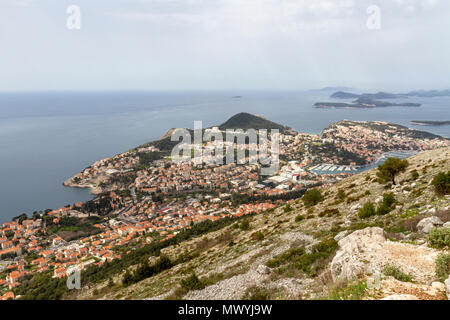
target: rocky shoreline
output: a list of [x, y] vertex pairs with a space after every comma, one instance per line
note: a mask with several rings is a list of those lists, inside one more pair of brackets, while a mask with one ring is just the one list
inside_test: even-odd
[[62, 183], [63, 186], [72, 188], [89, 189], [90, 189], [90, 193], [93, 195], [97, 195], [103, 193], [107, 191], [106, 188], [102, 188], [98, 186], [95, 186], [91, 184], [81, 184], [73, 182], [74, 177], [72, 177]]

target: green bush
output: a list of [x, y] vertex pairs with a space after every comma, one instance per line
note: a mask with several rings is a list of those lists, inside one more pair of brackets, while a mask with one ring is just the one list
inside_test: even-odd
[[248, 220], [249, 219], [246, 219], [242, 221], [239, 226], [240, 229], [245, 231], [250, 229], [250, 224]]
[[251, 300], [268, 300], [269, 298], [269, 294], [268, 290], [262, 287], [260, 287], [254, 286], [247, 289], [242, 299]]
[[383, 269], [383, 274], [387, 276], [391, 276], [400, 281], [405, 282], [412, 282], [412, 276], [403, 272], [402, 270], [395, 266], [388, 264], [390, 265], [386, 265]]
[[256, 232], [252, 234], [252, 239], [256, 240], [261, 241], [264, 239], [264, 234], [260, 231]]
[[318, 189], [310, 189], [312, 190], [308, 190], [303, 196], [302, 199], [305, 205], [305, 206], [310, 207], [319, 203], [322, 201], [323, 201], [324, 197]]
[[200, 290], [204, 288], [205, 288], [205, 284], [199, 279], [195, 273], [194, 272], [191, 276], [181, 281], [181, 287], [188, 290]]
[[450, 273], [450, 254], [440, 254], [436, 260], [436, 267], [435, 272], [437, 277], [440, 281], [444, 281], [449, 277]]
[[346, 192], [342, 189], [339, 189], [337, 193], [337, 199], [340, 200], [344, 200], [346, 196], [345, 193]]
[[442, 172], [435, 176], [433, 180], [432, 179], [432, 184], [435, 188], [435, 192], [439, 195], [446, 195], [450, 194], [450, 171], [446, 173]]
[[366, 202], [363, 207], [359, 209], [359, 211], [358, 216], [362, 219], [370, 217], [375, 215], [376, 213], [375, 207], [374, 207], [373, 203], [369, 201], [370, 202]]
[[304, 220], [306, 218], [302, 215], [297, 215], [295, 218], [295, 222], [299, 222]]
[[319, 213], [319, 217], [323, 217], [326, 216], [330, 217], [334, 215], [339, 215], [340, 212], [339, 211], [337, 208], [329, 208]]
[[287, 204], [283, 209], [284, 213], [287, 213], [293, 211], [293, 209], [290, 204]]
[[411, 174], [411, 178], [414, 180], [417, 180], [419, 178], [419, 174], [417, 170], [413, 170]]
[[363, 297], [367, 288], [367, 286], [366, 281], [362, 281], [352, 284], [348, 284], [343, 288], [339, 289], [339, 288], [331, 290], [329, 294], [325, 299], [326, 300], [361, 300]]
[[298, 257], [300, 257], [305, 254], [305, 252], [304, 248], [293, 248], [288, 250], [276, 257], [268, 261], [266, 264], [269, 268], [274, 268], [286, 263], [295, 261]]
[[393, 193], [386, 193], [383, 195], [383, 199], [382, 201], [379, 205], [377, 209], [377, 215], [384, 215], [392, 211], [393, 207], [396, 202], [396, 201], [395, 197]]
[[450, 247], [450, 228], [445, 228], [442, 227], [438, 228], [433, 228], [430, 232], [428, 236], [428, 241], [430, 245], [431, 246], [437, 248], [446, 248]]
[[314, 277], [318, 275], [319, 271], [323, 269], [327, 264], [327, 260], [334, 254], [338, 246], [337, 242], [333, 239], [327, 239], [313, 246], [310, 253], [306, 253], [305, 248], [293, 248], [288, 250], [266, 263], [267, 267], [273, 268], [280, 267], [280, 271], [287, 270], [301, 270], [309, 276]]

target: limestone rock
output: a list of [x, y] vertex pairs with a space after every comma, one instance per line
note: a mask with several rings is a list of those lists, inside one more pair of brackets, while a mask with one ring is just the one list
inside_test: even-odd
[[363, 252], [366, 253], [375, 250], [381, 246], [386, 240], [383, 229], [376, 227], [372, 227], [356, 231], [338, 241], [339, 249], [332, 261], [330, 266], [332, 275], [334, 281], [341, 280], [350, 280], [354, 279], [359, 275], [365, 273], [365, 265], [363, 261], [361, 261], [360, 256]]
[[259, 265], [256, 270], [259, 274], [263, 275], [268, 274], [271, 272], [269, 267], [268, 267], [264, 265]]
[[427, 234], [431, 231], [431, 229], [437, 226], [442, 225], [443, 225], [443, 223], [438, 217], [434, 216], [426, 218], [425, 218], [420, 221], [417, 225], [417, 228], [420, 233]]
[[448, 298], [450, 301], [450, 275], [449, 277], [446, 281], [445, 279], [446, 293]]
[[431, 285], [432, 288], [440, 291], [445, 291], [446, 289], [445, 284], [444, 284], [440, 282], [433, 282]]
[[348, 233], [348, 230], [344, 230], [346, 231], [343, 231], [337, 234], [334, 238], [335, 241], [339, 241], [345, 237]]

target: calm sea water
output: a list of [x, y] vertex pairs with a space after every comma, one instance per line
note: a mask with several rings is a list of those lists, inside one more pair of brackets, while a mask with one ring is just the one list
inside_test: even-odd
[[191, 92], [61, 93], [26, 93], [0, 94], [0, 224], [23, 212], [30, 214], [36, 210], [53, 209], [79, 201], [89, 200], [91, 196], [87, 190], [62, 187], [62, 182], [97, 160], [120, 153], [140, 144], [157, 139], [173, 127], [193, 127], [194, 120], [202, 120], [205, 127], [220, 124], [233, 115], [243, 111], [262, 115], [273, 121], [290, 126], [299, 131], [318, 133], [329, 124], [343, 119], [356, 120], [383, 120], [405, 125], [449, 137], [450, 127], [410, 126], [409, 120], [448, 120], [450, 116], [450, 98], [413, 98], [408, 100], [423, 103], [421, 108], [410, 108], [400, 107], [363, 110], [313, 109], [312, 105], [318, 101], [329, 101], [329, 92]]

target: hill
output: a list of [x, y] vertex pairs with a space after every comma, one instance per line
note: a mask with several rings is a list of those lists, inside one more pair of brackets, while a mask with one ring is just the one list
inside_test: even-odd
[[[291, 129], [287, 127], [265, 119], [260, 116], [253, 115], [248, 113], [240, 113], [233, 116], [224, 123], [219, 126], [219, 130], [234, 129], [241, 129], [245, 130], [252, 129], [258, 130], [259, 129], [279, 129], [281, 133]], [[147, 143], [138, 148], [152, 146], [158, 148], [166, 156], [180, 141], [171, 141], [171, 135], [174, 129], [170, 129], [165, 135], [158, 140]], [[193, 129], [187, 129], [192, 136], [193, 134]]]
[[[241, 219], [232, 220], [212, 228], [210, 232], [202, 233], [196, 228], [195, 236], [162, 248], [149, 257], [149, 263], [161, 266], [160, 254], [174, 263], [158, 273], [130, 285], [121, 285], [126, 268], [104, 281], [71, 293], [67, 298], [88, 299], [333, 299], [407, 299], [446, 300], [444, 280], [448, 275], [445, 252], [449, 249], [448, 244], [441, 241], [450, 230], [442, 225], [450, 220], [450, 196], [437, 195], [431, 182], [441, 172], [446, 172], [450, 167], [450, 147], [421, 153], [408, 159], [409, 165], [406, 171], [398, 175], [396, 186], [378, 182], [375, 169], [353, 176], [333, 185], [325, 186], [320, 190], [321, 197], [312, 206], [308, 196], [282, 204], [277, 208]], [[379, 214], [362, 216], [360, 208], [370, 202], [377, 208], [385, 208]], [[136, 270], [136, 265], [127, 269]]]
[[259, 116], [254, 115], [247, 113], [240, 113], [233, 116], [225, 122], [219, 126], [219, 130], [234, 129], [241, 129], [245, 130], [252, 129], [258, 130], [259, 129], [277, 129], [281, 132], [284, 132], [290, 129], [285, 126], [276, 123], [265, 119]]

